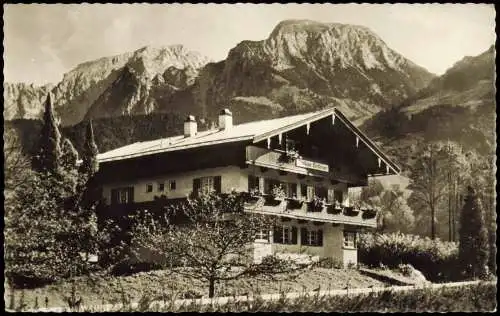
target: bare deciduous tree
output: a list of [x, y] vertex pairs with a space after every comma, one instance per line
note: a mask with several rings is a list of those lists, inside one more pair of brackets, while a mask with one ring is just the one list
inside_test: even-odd
[[208, 282], [210, 298], [215, 295], [215, 287], [218, 282], [232, 280], [247, 276], [267, 275], [268, 276], [300, 270], [303, 266], [295, 266], [287, 261], [272, 257], [267, 257], [260, 263], [254, 263], [252, 247], [256, 234], [262, 230], [269, 231], [275, 221], [271, 218], [243, 211], [243, 201], [240, 195], [234, 193], [227, 195], [210, 194], [188, 199], [188, 202], [177, 207], [168, 207], [170, 216], [174, 212], [181, 212], [185, 214], [186, 222], [177, 224], [169, 223], [168, 218], [164, 221], [154, 219], [152, 215], [142, 216], [133, 230], [135, 254], [139, 259], [152, 255], [158, 260], [162, 261], [164, 265], [181, 266], [174, 269], [174, 272]]
[[5, 176], [4, 183], [6, 191], [11, 191], [21, 184], [25, 182], [28, 176], [27, 174], [30, 168], [30, 161], [28, 157], [23, 154], [20, 140], [13, 130], [5, 130], [4, 135], [4, 168]]

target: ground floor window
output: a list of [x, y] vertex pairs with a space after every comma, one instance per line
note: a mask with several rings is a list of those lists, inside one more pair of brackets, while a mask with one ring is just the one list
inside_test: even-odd
[[274, 229], [273, 236], [273, 241], [274, 243], [287, 244], [297, 244], [297, 228], [293, 226], [279, 226]]
[[270, 241], [269, 240], [269, 230], [261, 230], [256, 234], [255, 239]]
[[133, 202], [134, 188], [132, 187], [125, 187], [127, 188], [122, 188], [112, 189], [111, 192], [111, 204], [124, 204], [131, 203]]
[[254, 191], [260, 191], [259, 186], [259, 177], [253, 175], [249, 175], [248, 178], [248, 188], [249, 192]]
[[355, 248], [357, 247], [356, 238], [356, 232], [350, 231], [344, 231], [344, 247], [351, 248]]
[[302, 228], [301, 231], [301, 243], [302, 245], [311, 246], [322, 246], [323, 244], [323, 231], [320, 229], [314, 229]]
[[217, 193], [221, 193], [221, 176], [213, 176], [209, 177], [205, 177], [197, 178], [193, 179], [193, 192], [196, 194], [206, 195], [209, 194], [214, 191]]

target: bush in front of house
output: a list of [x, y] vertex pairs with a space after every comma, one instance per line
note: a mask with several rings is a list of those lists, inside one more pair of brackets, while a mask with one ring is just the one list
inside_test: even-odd
[[344, 267], [343, 264], [342, 260], [341, 260], [337, 258], [329, 257], [324, 257], [326, 258], [321, 258], [316, 264], [315, 262], [315, 266], [322, 268], [333, 269], [341, 269]]
[[458, 244], [451, 242], [445, 242], [438, 240], [432, 240], [428, 237], [423, 238], [419, 236], [399, 233], [393, 233], [391, 234], [362, 234], [359, 239], [358, 246], [358, 254], [360, 262], [371, 267], [377, 267], [382, 264], [390, 268], [396, 268], [402, 264], [410, 264], [418, 270], [422, 272], [428, 280], [435, 282], [450, 281], [461, 279], [461, 269], [458, 258]]

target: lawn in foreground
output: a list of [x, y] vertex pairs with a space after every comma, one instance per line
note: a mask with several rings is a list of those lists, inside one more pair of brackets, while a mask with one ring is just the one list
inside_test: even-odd
[[[113, 277], [109, 276], [97, 276], [90, 278], [78, 278], [74, 279], [77, 294], [83, 298], [82, 305], [94, 305], [123, 302], [124, 300], [137, 301], [144, 295], [148, 295], [153, 299], [160, 299], [165, 295], [169, 296], [173, 294], [178, 296], [188, 292], [205, 296], [208, 296], [208, 286], [200, 281], [174, 274], [167, 270], [159, 270], [157, 271], [143, 272], [128, 276]], [[224, 284], [218, 284], [216, 288], [216, 296], [226, 296], [252, 294], [266, 294], [270, 293], [312, 291], [318, 288], [322, 290], [335, 289], [341, 289], [347, 286], [351, 288], [360, 288], [385, 286], [382, 282], [362, 274], [354, 269], [344, 269], [314, 268], [303, 272], [295, 276], [291, 274], [278, 276], [278, 281], [249, 278], [245, 278], [238, 280], [229, 281]], [[63, 299], [71, 293], [72, 281], [64, 281], [40, 288], [24, 290], [24, 301], [28, 309], [34, 307], [38, 300], [38, 307], [45, 307], [45, 298], [48, 298], [48, 307], [67, 306]], [[7, 306], [10, 301], [10, 289], [6, 288], [4, 298]], [[21, 290], [15, 290], [15, 297], [16, 303], [21, 295]]]

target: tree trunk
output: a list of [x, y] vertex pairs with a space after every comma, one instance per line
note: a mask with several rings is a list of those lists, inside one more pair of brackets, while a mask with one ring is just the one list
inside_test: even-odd
[[213, 279], [209, 279], [209, 298], [213, 298], [215, 293], [215, 280]]
[[436, 233], [435, 232], [435, 210], [433, 205], [431, 208], [431, 239], [434, 240], [435, 238]]

